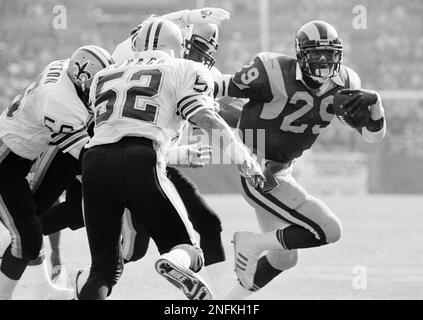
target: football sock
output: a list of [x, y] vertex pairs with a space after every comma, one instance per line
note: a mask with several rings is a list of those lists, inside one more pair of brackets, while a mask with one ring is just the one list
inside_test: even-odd
[[257, 267], [254, 277], [254, 287], [261, 289], [277, 276], [284, 271], [280, 270], [273, 267], [269, 262], [266, 256], [263, 256], [258, 260]]
[[[75, 286], [76, 296], [75, 298], [78, 299], [80, 294], [81, 290], [87, 281], [90, 274], [90, 268], [83, 268], [85, 269], [81, 269], [75, 270], [75, 282], [73, 285]], [[78, 272], [79, 274], [77, 278], [77, 276]]]
[[27, 267], [29, 261], [25, 259], [19, 259], [12, 255], [11, 250], [12, 245], [10, 244], [6, 249], [3, 255], [0, 268], [1, 272], [7, 276], [9, 278], [13, 280], [19, 280]]
[[221, 238], [221, 232], [201, 232], [200, 235], [200, 246], [204, 253], [204, 258], [206, 266], [224, 261], [225, 259], [225, 254]]
[[105, 300], [111, 293], [112, 287], [105, 282], [105, 281], [98, 277], [92, 274], [91, 273], [86, 282], [82, 288], [78, 298], [81, 300]]
[[326, 244], [326, 240], [317, 239], [313, 233], [306, 229], [302, 227], [294, 225], [290, 225], [290, 226], [276, 231], [276, 235], [279, 242], [284, 249], [288, 250], [304, 248], [308, 248], [320, 246]]

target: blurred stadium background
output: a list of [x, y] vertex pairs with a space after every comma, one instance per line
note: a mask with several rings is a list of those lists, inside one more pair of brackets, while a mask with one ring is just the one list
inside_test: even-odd
[[[301, 265], [284, 280], [277, 281], [257, 297], [262, 299], [297, 298], [348, 299], [423, 298], [423, 281], [421, 241], [423, 214], [421, 207], [423, 188], [423, 62], [423, 2], [419, 0], [398, 1], [394, 0], [371, 1], [325, 0], [180, 0], [176, 1], [162, 0], [74, 0], [70, 1], [48, 0], [0, 0], [0, 108], [6, 107], [14, 96], [36, 76], [48, 62], [55, 59], [66, 58], [79, 46], [87, 44], [100, 45], [112, 52], [116, 44], [128, 37], [130, 30], [151, 14], [159, 15], [178, 10], [204, 7], [221, 7], [231, 12], [231, 20], [221, 24], [220, 50], [217, 55], [217, 67], [224, 73], [232, 73], [252, 58], [258, 51], [273, 51], [294, 55], [294, 37], [297, 29], [306, 22], [316, 19], [324, 20], [334, 25], [344, 42], [344, 63], [354, 69], [361, 76], [363, 87], [379, 90], [383, 98], [387, 116], [388, 132], [383, 142], [375, 146], [366, 145], [358, 134], [335, 120], [322, 134], [312, 151], [308, 151], [296, 164], [294, 173], [305, 188], [327, 202], [343, 221], [345, 231], [342, 243], [316, 250], [309, 250]], [[257, 229], [252, 210], [238, 194], [240, 187], [236, 171], [230, 166], [221, 167], [211, 165], [203, 169], [184, 169], [222, 216], [229, 263], [231, 259], [230, 237], [236, 229]], [[123, 277], [124, 286], [118, 286], [112, 298], [121, 299], [135, 298], [153, 299], [158, 295], [167, 299], [184, 299], [168, 286], [154, 286], [158, 279], [148, 262], [141, 279], [133, 277], [130, 270]], [[86, 242], [77, 247], [71, 244], [85, 231], [66, 234], [63, 244], [72, 266], [86, 266], [89, 260]], [[351, 269], [358, 264], [368, 266], [372, 281], [365, 292], [351, 290]], [[367, 11], [366, 29], [355, 29], [353, 24], [355, 5], [362, 5]], [[58, 4], [66, 7], [67, 29], [55, 29], [52, 24]], [[134, 271], [141, 266], [137, 263], [127, 267]], [[150, 290], [143, 291], [137, 286], [147, 284]], [[154, 250], [146, 258], [149, 262], [155, 254]]]
[[[127, 37], [131, 29], [151, 14], [163, 14], [177, 10], [207, 6], [222, 7], [231, 12], [231, 20], [221, 25], [220, 49], [217, 55], [217, 66], [223, 73], [231, 73], [246, 63], [259, 51], [273, 51], [294, 55], [294, 38], [296, 30], [307, 21], [314, 19], [326, 20], [336, 27], [345, 44], [344, 63], [358, 72], [364, 87], [380, 90], [384, 99], [388, 122], [388, 133], [384, 142], [377, 146], [367, 146], [355, 132], [335, 121], [321, 136], [316, 145], [296, 164], [296, 174], [299, 180], [306, 185], [311, 192], [328, 194], [334, 192], [352, 194], [375, 193], [423, 193], [423, 185], [420, 181], [423, 170], [423, 126], [419, 124], [423, 119], [423, 93], [422, 89], [423, 61], [423, 2], [416, 0], [401, 2], [393, 0], [374, 1], [364, 0], [358, 3], [342, 0], [293, 1], [289, 0], [180, 0], [176, 1], [160, 0], [151, 1], [127, 0], [74, 0], [70, 1], [46, 0], [37, 1], [25, 0], [1, 0], [0, 5], [0, 68], [0, 106], [4, 108], [19, 91], [29, 83], [48, 62], [55, 59], [68, 57], [79, 46], [86, 44], [97, 44], [112, 52], [115, 45]], [[205, 193], [224, 193], [237, 191], [239, 186], [235, 172], [230, 168], [210, 166], [202, 170], [186, 170]], [[366, 29], [356, 29], [353, 25], [356, 5], [364, 6], [367, 12]], [[60, 4], [66, 8], [67, 29], [54, 29], [53, 22]]]

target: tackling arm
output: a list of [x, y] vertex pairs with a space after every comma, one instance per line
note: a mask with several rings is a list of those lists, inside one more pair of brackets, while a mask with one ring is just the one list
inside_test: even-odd
[[219, 24], [223, 21], [230, 19], [230, 13], [223, 9], [219, 8], [212, 8], [207, 7], [205, 8], [190, 10], [182, 10], [163, 15], [161, 17], [169, 20], [177, 24], [182, 27], [190, 24], [197, 23], [210, 23]]

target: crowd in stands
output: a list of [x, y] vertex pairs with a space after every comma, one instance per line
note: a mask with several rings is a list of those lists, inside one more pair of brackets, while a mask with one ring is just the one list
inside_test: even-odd
[[[365, 28], [361, 29], [354, 25], [354, 4], [346, 0], [296, 0], [268, 0], [269, 8], [270, 51], [274, 51], [294, 55], [294, 39], [296, 30], [305, 22], [315, 19], [325, 20], [336, 27], [345, 44], [344, 62], [359, 73], [364, 87], [382, 90], [412, 89], [421, 90], [423, 75], [423, 21], [421, 15], [423, 4], [421, 0], [400, 1], [390, 0], [380, 1], [364, 0], [360, 3], [366, 10]], [[127, 37], [130, 30], [151, 13], [160, 14], [176, 10], [195, 7], [197, 2], [193, 0], [174, 1], [171, 5], [162, 0], [148, 1], [119, 1], [77, 0], [65, 3], [67, 19], [67, 29], [55, 29], [52, 22], [56, 15], [53, 10], [58, 1], [48, 0], [33, 1], [29, 0], [11, 1], [7, 0], [0, 3], [0, 109], [6, 107], [17, 93], [30, 83], [48, 62], [67, 57], [78, 47], [84, 44], [96, 44], [112, 51], [115, 44]], [[259, 0], [216, 0], [201, 2], [207, 6], [223, 7], [231, 11], [231, 20], [221, 25], [220, 51], [217, 55], [217, 66], [223, 73], [232, 73], [253, 57], [260, 49], [260, 29]], [[333, 124], [331, 130], [324, 130], [319, 147], [326, 148], [341, 147], [358, 149], [361, 142], [353, 130], [345, 130], [341, 124]], [[422, 102], [416, 103], [414, 108], [404, 108], [401, 102], [385, 101], [388, 120], [392, 119], [392, 130], [403, 130], [394, 123], [402, 123], [399, 119], [409, 118], [413, 123], [423, 119]]]

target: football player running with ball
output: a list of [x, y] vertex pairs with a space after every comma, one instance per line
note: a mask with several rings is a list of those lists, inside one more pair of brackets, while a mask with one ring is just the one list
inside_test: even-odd
[[[291, 175], [293, 161], [313, 145], [322, 129], [328, 126], [335, 115], [334, 109], [344, 111], [336, 116], [355, 127], [367, 143], [376, 143], [382, 140], [385, 134], [386, 127], [381, 99], [377, 92], [361, 89], [360, 78], [354, 71], [342, 64], [343, 45], [334, 27], [323, 21], [312, 21], [301, 27], [296, 36], [296, 58], [276, 53], [262, 52], [255, 57], [252, 62], [233, 75], [225, 75], [221, 83], [217, 83], [219, 91], [215, 93], [219, 96], [229, 96], [249, 99], [243, 108], [239, 123], [239, 128], [243, 134], [249, 130], [265, 129], [265, 151], [263, 164], [266, 181], [264, 188], [256, 188], [250, 185], [241, 177], [243, 194], [248, 203], [254, 207], [262, 233], [255, 233], [244, 231], [236, 232], [233, 238], [235, 254], [235, 269], [239, 282], [227, 296], [226, 299], [244, 299], [267, 284], [282, 272], [295, 266], [298, 259], [298, 249], [317, 247], [335, 242], [340, 239], [342, 228], [339, 219], [322, 201], [311, 195]], [[254, 152], [258, 152], [260, 146], [250, 145]], [[342, 101], [342, 106], [333, 106], [338, 101]]]
[[132, 215], [153, 239], [161, 255], [155, 265], [157, 271], [185, 294], [190, 299], [212, 299], [209, 287], [197, 273], [202, 268], [204, 259], [180, 196], [166, 175], [166, 164], [164, 156], [171, 143], [179, 134], [183, 124], [188, 120], [204, 129], [210, 134], [216, 129], [221, 130], [224, 150], [240, 167], [250, 183], [255, 186], [262, 184], [264, 178], [258, 164], [250, 155], [247, 149], [234, 135], [226, 123], [217, 116], [213, 106], [213, 83], [210, 72], [203, 64], [182, 59], [184, 50], [182, 33], [178, 25], [160, 18], [143, 24], [138, 33], [137, 48], [134, 58], [112, 66], [97, 74], [93, 81], [91, 95], [95, 116], [94, 134], [87, 146], [87, 150], [83, 156], [82, 178], [86, 228], [92, 260], [89, 277], [80, 292], [79, 299], [106, 299], [120, 277], [123, 261], [120, 249], [121, 220], [125, 208], [129, 209]]

